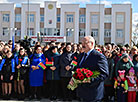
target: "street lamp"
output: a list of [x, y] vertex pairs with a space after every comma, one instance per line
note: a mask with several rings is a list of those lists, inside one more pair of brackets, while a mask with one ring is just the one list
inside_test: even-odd
[[[28, 34], [30, 37], [30, 13], [29, 4], [30, 4], [29, 0], [28, 1]], [[26, 35], [27, 37], [27, 34]]]
[[16, 36], [15, 35], [15, 31], [18, 29], [16, 28], [10, 27], [8, 28], [9, 34], [11, 30], [12, 32], [12, 37]]

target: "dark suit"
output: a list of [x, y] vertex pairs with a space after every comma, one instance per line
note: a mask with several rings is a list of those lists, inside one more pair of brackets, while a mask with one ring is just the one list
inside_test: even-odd
[[[108, 71], [108, 65], [107, 60], [104, 55], [95, 50], [92, 50], [89, 55], [84, 62], [84, 63], [81, 64], [81, 69], [82, 68], [87, 68], [92, 71], [99, 71], [100, 73], [99, 77], [95, 78], [93, 78], [91, 79], [91, 83], [81, 84], [78, 86], [77, 91], [78, 96], [84, 100], [88, 102], [97, 102], [97, 101], [102, 99], [103, 98], [104, 90], [104, 81], [108, 76], [109, 72]], [[78, 59], [78, 64], [77, 68], [79, 68], [80, 67], [79, 64], [80, 63], [82, 58], [84, 54], [83, 52]]]

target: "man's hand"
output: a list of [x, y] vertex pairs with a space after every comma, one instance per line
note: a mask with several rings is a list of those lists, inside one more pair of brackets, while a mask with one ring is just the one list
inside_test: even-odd
[[73, 86], [74, 82], [72, 78], [71, 79], [69, 83], [69, 84]]
[[65, 67], [68, 72], [71, 68], [69, 65]]
[[91, 80], [89, 79], [82, 81], [82, 83], [91, 83]]
[[[91, 81], [92, 80], [88, 79], [83, 81], [78, 80], [77, 83], [91, 83]], [[71, 85], [75, 84], [74, 83], [73, 79], [71, 78], [70, 82], [68, 83]]]

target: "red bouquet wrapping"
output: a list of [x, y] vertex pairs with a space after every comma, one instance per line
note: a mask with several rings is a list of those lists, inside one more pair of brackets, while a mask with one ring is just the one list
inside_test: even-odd
[[91, 78], [95, 78], [99, 76], [100, 74], [101, 73], [97, 71], [93, 71], [83, 68], [78, 68], [77, 70], [72, 72], [72, 79], [74, 83], [73, 84], [72, 86], [70, 83], [69, 83], [67, 87], [69, 89], [73, 90], [78, 87], [78, 84], [82, 84], [83, 82], [84, 81], [91, 80]]

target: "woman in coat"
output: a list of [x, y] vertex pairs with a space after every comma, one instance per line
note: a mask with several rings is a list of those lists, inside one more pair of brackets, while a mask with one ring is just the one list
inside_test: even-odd
[[63, 99], [64, 101], [68, 100], [72, 100], [72, 92], [71, 91], [67, 89], [67, 86], [72, 76], [71, 70], [72, 71], [71, 63], [73, 59], [73, 56], [71, 44], [67, 44], [65, 50], [65, 52], [61, 55], [60, 60], [60, 73], [61, 81], [62, 91]]
[[15, 70], [15, 61], [13, 55], [11, 51], [7, 51], [6, 56], [2, 61], [0, 65], [1, 76], [2, 84], [3, 82], [3, 87], [2, 87], [4, 91], [4, 95], [6, 99], [10, 99], [10, 97], [12, 89], [12, 83]]
[[116, 77], [118, 77], [118, 70], [125, 70], [126, 73], [124, 74], [127, 75], [130, 68], [135, 66], [133, 64], [132, 62], [129, 58], [128, 54], [124, 53], [124, 55], [123, 53], [117, 64], [115, 70]]
[[39, 66], [40, 62], [45, 63], [45, 58], [43, 54], [42, 53], [42, 49], [40, 45], [37, 45], [34, 50], [34, 55], [33, 53], [30, 57], [30, 70], [29, 74], [30, 84], [30, 90], [31, 92], [30, 99], [35, 98], [37, 98], [39, 101], [41, 98], [40, 96], [41, 92], [41, 88], [43, 85], [43, 68], [42, 68]]
[[21, 48], [19, 51], [19, 55], [17, 56], [16, 56], [15, 60], [16, 64], [15, 73], [15, 81], [18, 82], [18, 86], [17, 84], [18, 88], [18, 95], [19, 93], [18, 99], [21, 100], [19, 99], [24, 99], [25, 97], [24, 93], [25, 94], [24, 80], [26, 79], [26, 75], [28, 66], [28, 56], [26, 54], [25, 49]]
[[60, 78], [59, 71], [59, 58], [60, 56], [57, 51], [57, 47], [55, 46], [54, 46], [50, 48], [51, 55], [45, 59], [49, 60], [48, 61], [53, 63], [53, 65], [51, 65], [47, 66], [46, 73], [46, 78], [48, 86], [49, 92], [50, 100], [56, 100], [56, 99], [59, 95], [58, 94], [59, 82]]
[[114, 67], [114, 61], [112, 55], [110, 51], [106, 50], [104, 54], [108, 61], [109, 74], [108, 78], [104, 81], [105, 91], [105, 101], [108, 102], [114, 102], [114, 90], [115, 92], [114, 87], [114, 80], [113, 79], [114, 75], [113, 77]]

